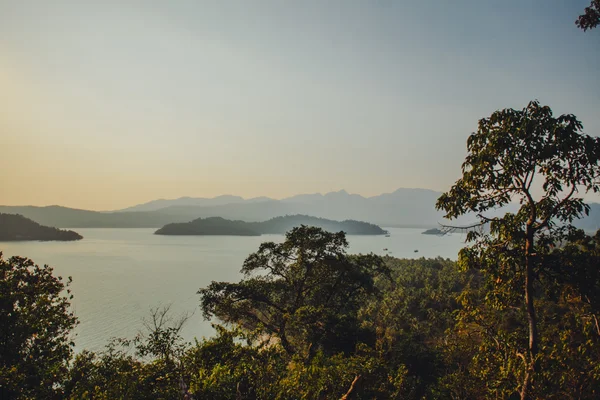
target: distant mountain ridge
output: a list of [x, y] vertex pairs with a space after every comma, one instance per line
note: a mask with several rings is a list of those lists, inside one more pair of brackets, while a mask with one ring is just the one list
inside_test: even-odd
[[215, 206], [229, 204], [250, 203], [268, 200], [274, 200], [266, 197], [261, 197], [247, 200], [239, 196], [227, 195], [222, 195], [212, 198], [203, 198], [183, 197], [176, 199], [159, 199], [138, 205], [133, 206], [120, 210], [115, 210], [118, 212], [137, 211], [155, 211], [172, 206]]
[[[348, 219], [364, 221], [386, 227], [397, 227], [432, 228], [444, 221], [442, 213], [435, 210], [435, 202], [442, 193], [426, 189], [412, 189], [402, 188], [393, 192], [370, 197], [347, 193], [345, 190], [323, 194], [302, 194], [278, 200], [262, 197], [247, 199], [237, 196], [229, 195], [219, 196], [211, 199], [185, 197], [173, 200], [156, 200], [117, 211], [109, 212], [101, 212], [75, 209], [57, 206], [42, 207], [24, 206], [0, 206], [0, 212], [20, 214], [41, 224], [61, 228], [159, 228], [170, 223], [188, 222], [198, 218], [218, 217], [249, 222], [264, 221], [275, 217], [300, 214], [340, 221]], [[591, 203], [591, 212], [589, 217], [576, 221], [576, 225], [587, 230], [594, 230], [600, 227], [600, 204]], [[452, 224], [465, 225], [474, 222], [473, 218], [466, 217]]]
[[211, 198], [206, 198], [182, 197], [175, 199], [160, 199], [154, 200], [141, 204], [114, 211], [115, 212], [148, 211], [157, 211], [168, 207], [197, 206], [205, 207], [210, 206], [220, 206], [234, 204], [247, 204], [265, 202], [297, 203], [315, 203], [344, 199], [356, 202], [366, 201], [385, 202], [385, 200], [400, 194], [407, 194], [412, 193], [418, 195], [429, 195], [437, 199], [441, 193], [429, 189], [409, 188], [400, 188], [394, 192], [368, 197], [357, 194], [351, 194], [344, 190], [329, 192], [325, 194], [317, 193], [296, 195], [279, 200], [263, 196], [246, 199], [240, 196], [230, 195], [222, 195]]
[[337, 221], [303, 215], [293, 215], [277, 217], [261, 222], [247, 222], [238, 220], [234, 221], [218, 217], [201, 218], [185, 223], [176, 223], [168, 224], [156, 231], [155, 234], [162, 235], [215, 235], [258, 236], [262, 234], [282, 234], [294, 228], [302, 225], [315, 226], [331, 232], [343, 231], [349, 235], [383, 235], [389, 233], [376, 225], [360, 221], [349, 220]]
[[[171, 215], [158, 212], [137, 212], [109, 213], [56, 206], [39, 207], [31, 206], [0, 206], [0, 213], [19, 214], [24, 216], [40, 224], [58, 228], [156, 228], [168, 223], [179, 221]], [[190, 219], [178, 220], [182, 222]]]
[[263, 221], [277, 216], [301, 214], [336, 220], [352, 219], [371, 222], [383, 226], [398, 226], [427, 227], [436, 226], [442, 219], [442, 213], [435, 210], [434, 205], [441, 192], [425, 189], [408, 189], [402, 188], [393, 192], [370, 197], [349, 193], [344, 190], [322, 194], [302, 194], [278, 200], [262, 197], [245, 200], [238, 196], [220, 196], [212, 199], [183, 197], [178, 199], [154, 201], [116, 211], [120, 212], [145, 211], [152, 209], [154, 212], [171, 215], [179, 220], [192, 216], [205, 218], [215, 216], [236, 220], [253, 221]]

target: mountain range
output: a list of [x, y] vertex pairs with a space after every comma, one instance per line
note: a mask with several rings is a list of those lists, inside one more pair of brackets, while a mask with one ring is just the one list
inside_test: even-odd
[[192, 215], [199, 217], [218, 216], [229, 219], [237, 219], [250, 222], [261, 221], [279, 216], [301, 214], [336, 220], [351, 219], [389, 226], [396, 225], [421, 227], [434, 226], [442, 219], [442, 213], [434, 210], [434, 203], [442, 193], [425, 189], [403, 189], [393, 192], [367, 198], [357, 194], [350, 194], [344, 190], [322, 194], [303, 194], [279, 200], [264, 197], [254, 198], [246, 200], [238, 196], [221, 196], [214, 198], [191, 198], [187, 197], [171, 200], [157, 200], [124, 209], [116, 212], [146, 212], [151, 211], [168, 214], [177, 217]]
[[[226, 195], [213, 198], [198, 198], [186, 197], [170, 200], [161, 199], [115, 211], [103, 212], [75, 209], [58, 206], [39, 207], [29, 206], [0, 206], [0, 212], [16, 214], [20, 214], [41, 224], [61, 228], [103, 227], [122, 228], [144, 227], [149, 228], [159, 228], [170, 223], [188, 222], [200, 218], [215, 217], [252, 222], [262, 221], [281, 216], [300, 214], [335, 220], [344, 220], [349, 219], [373, 223], [383, 227], [405, 227], [428, 228], [437, 227], [440, 222], [444, 222], [443, 214], [435, 210], [435, 202], [442, 193], [431, 190], [402, 188], [393, 192], [370, 197], [366, 197], [356, 194], [350, 194], [344, 190], [322, 194], [303, 194], [279, 200], [266, 197], [247, 199], [238, 196]], [[588, 230], [594, 230], [600, 227], [600, 204], [592, 203], [590, 216], [576, 222], [578, 226]], [[471, 223], [474, 218], [464, 217], [455, 224]]]

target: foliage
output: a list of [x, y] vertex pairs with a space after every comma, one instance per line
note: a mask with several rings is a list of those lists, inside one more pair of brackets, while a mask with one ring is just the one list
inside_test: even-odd
[[197, 399], [250, 399], [254, 398], [269, 399], [275, 399], [277, 390], [275, 386], [279, 379], [285, 374], [287, 365], [285, 353], [281, 347], [271, 345], [267, 342], [259, 340], [255, 333], [245, 332], [239, 329], [228, 330], [220, 326], [215, 326], [218, 336], [203, 341], [190, 348], [185, 357], [184, 364], [188, 367], [193, 365], [190, 384], [190, 390]]
[[150, 310], [150, 318], [144, 321], [145, 330], [132, 340], [122, 339], [115, 339], [99, 354], [85, 351], [77, 355], [70, 370], [70, 376], [65, 386], [65, 397], [69, 399], [171, 399], [181, 397], [187, 390], [186, 379], [188, 375], [182, 360], [189, 346], [181, 339], [180, 332], [188, 317], [184, 315], [174, 321], [170, 313], [170, 306]]
[[186, 346], [180, 334], [182, 328], [189, 318], [190, 314], [184, 314], [174, 321], [170, 313], [171, 305], [161, 307], [150, 310], [150, 318], [144, 320], [145, 333], [141, 333], [133, 340], [136, 346], [137, 354], [141, 357], [151, 357], [159, 359], [168, 364], [174, 363], [183, 353]]
[[71, 356], [73, 344], [70, 340], [70, 331], [77, 323], [77, 318], [69, 311], [70, 287], [71, 278], [64, 284], [61, 277], [53, 277], [51, 268], [44, 264], [42, 268], [29, 259], [20, 257], [12, 257], [5, 260], [0, 252], [0, 398], [28, 399], [33, 398], [53, 398], [59, 394], [59, 386], [67, 371], [67, 363]]
[[600, 0], [592, 0], [590, 6], [585, 8], [584, 14], [580, 15], [577, 20], [576, 25], [581, 29], [585, 31], [592, 29], [596, 27], [600, 24]]
[[[482, 270], [485, 280], [485, 303], [469, 311], [482, 327], [484, 317], [489, 319], [487, 329], [493, 330], [500, 321], [498, 314], [504, 315], [508, 313], [518, 321], [526, 321], [526, 325], [515, 325], [506, 338], [495, 337], [497, 352], [504, 352], [508, 364], [503, 380], [521, 380], [521, 398], [530, 398], [539, 388], [534, 387], [534, 376], [543, 371], [542, 358], [548, 355], [540, 331], [535, 298], [540, 298], [540, 280], [549, 279], [557, 273], [550, 268], [555, 264], [544, 262], [553, 249], [573, 233], [572, 221], [588, 212], [589, 208], [577, 195], [580, 190], [598, 192], [600, 188], [599, 181], [600, 139], [581, 134], [582, 124], [572, 115], [553, 116], [551, 109], [534, 101], [522, 110], [506, 109], [498, 111], [479, 121], [478, 131], [470, 136], [467, 142], [468, 153], [462, 167], [463, 175], [450, 190], [439, 198], [436, 207], [445, 211], [448, 218], [454, 218], [467, 213], [475, 213], [480, 219], [480, 226], [489, 222], [489, 231], [471, 230], [467, 237], [475, 245], [460, 252], [460, 262], [464, 267]], [[486, 218], [485, 212], [508, 204], [515, 200], [521, 205], [517, 213], [507, 213], [502, 217]], [[542, 196], [535, 200], [535, 180], [541, 180]], [[484, 343], [482, 350], [493, 351], [493, 343], [488, 346]], [[506, 391], [516, 390], [518, 384], [514, 381], [514, 387]]]
[[[598, 310], [594, 308], [597, 303], [589, 293], [600, 293], [600, 281], [598, 277], [599, 254], [594, 243], [598, 239], [588, 237], [579, 232], [560, 248], [544, 256], [544, 262], [553, 274], [540, 274], [537, 287], [540, 342], [541, 355], [537, 361], [537, 376], [531, 397], [561, 399], [565, 398], [590, 399], [597, 398], [600, 381], [598, 366], [600, 362], [600, 332], [596, 324]], [[446, 376], [443, 380], [454, 386], [454, 381], [469, 389], [470, 398], [508, 398], [517, 392], [516, 383], [523, 378], [523, 360], [516, 354], [516, 349], [527, 347], [527, 330], [526, 309], [517, 305], [521, 299], [515, 292], [511, 294], [508, 287], [502, 294], [497, 288], [504, 283], [483, 271], [481, 285], [474, 285], [461, 293], [460, 298], [462, 307], [457, 315], [456, 326], [450, 342], [458, 354], [465, 358], [464, 371]]]
[[388, 270], [381, 258], [373, 255], [348, 256], [345, 251], [347, 244], [344, 233], [329, 233], [319, 228], [302, 226], [287, 233], [285, 242], [278, 244], [271, 242], [263, 243], [258, 251], [247, 258], [241, 271], [245, 277], [240, 283], [215, 282], [200, 291], [202, 307], [205, 317], [216, 316], [226, 322], [239, 324], [248, 329], [260, 329], [263, 334], [276, 337], [291, 356], [298, 353], [311, 357], [318, 349], [329, 353], [341, 351], [351, 351], [358, 341], [368, 341], [368, 333], [360, 328], [357, 318], [360, 305], [378, 292], [374, 282], [375, 275], [386, 274]]
[[[316, 228], [301, 227], [290, 232], [282, 244], [265, 243], [244, 262], [245, 277], [238, 284], [228, 283], [204, 290], [201, 304], [228, 323], [226, 328], [215, 324], [216, 336], [186, 344], [179, 334], [188, 316], [173, 318], [169, 306], [153, 309], [144, 323], [145, 330], [133, 339], [114, 339], [101, 353], [82, 351], [67, 365], [69, 346], [58, 366], [44, 364], [47, 358], [38, 351], [32, 359], [12, 363], [23, 375], [9, 375], [2, 369], [3, 386], [15, 377], [19, 379], [2, 394], [9, 398], [121, 399], [213, 399], [222, 400], [279, 399], [433, 399], [514, 398], [525, 375], [525, 355], [518, 356], [516, 352], [527, 347], [527, 311], [522, 302], [519, 268], [494, 268], [505, 263], [511, 266], [513, 253], [499, 254], [500, 262], [485, 258], [479, 268], [472, 268], [470, 256], [479, 257], [478, 251], [466, 249], [461, 253], [461, 265], [441, 258], [415, 260], [346, 255], [344, 233], [329, 233]], [[535, 290], [540, 354], [536, 361], [536, 378], [529, 397], [553, 399], [598, 399], [600, 383], [600, 270], [600, 231], [593, 238], [575, 230], [558, 248], [540, 252]], [[280, 331], [271, 330], [254, 316], [276, 327], [282, 320], [291, 350], [282, 344]], [[24, 372], [37, 367], [42, 378], [35, 381]], [[34, 326], [38, 321], [26, 318], [24, 324]], [[62, 307], [68, 307], [68, 299], [62, 298]], [[330, 307], [317, 307], [325, 300]], [[50, 329], [50, 321], [39, 321]]]
[[166, 363], [162, 360], [153, 360], [145, 362], [127, 353], [130, 343], [117, 341], [108, 345], [106, 350], [98, 354], [86, 351], [78, 354], [71, 367], [69, 379], [65, 385], [65, 399], [100, 399], [107, 400], [118, 399], [129, 400], [156, 399], [169, 400], [181, 397], [180, 381], [178, 371], [170, 364]]
[[541, 361], [548, 363], [545, 377], [546, 393], [556, 393], [556, 398], [565, 398], [569, 396], [580, 398], [597, 398], [600, 394], [600, 327], [598, 319], [600, 314], [600, 230], [592, 238], [579, 231], [574, 233], [562, 247], [548, 256], [544, 263], [551, 264], [554, 274], [545, 278], [544, 287], [548, 300], [544, 305], [548, 307], [548, 317], [545, 322], [548, 333], [545, 345], [550, 356]]
[[470, 285], [477, 273], [463, 274], [458, 271], [454, 262], [440, 258], [411, 260], [386, 257], [385, 261], [392, 271], [393, 285], [382, 279], [378, 284], [382, 287], [383, 297], [370, 302], [362, 311], [361, 319], [363, 323], [373, 327], [377, 333], [377, 348], [387, 363], [390, 370], [402, 365], [405, 369], [405, 387], [410, 389], [404, 390], [402, 399], [436, 397], [443, 388], [438, 385], [439, 381], [454, 370], [454, 366], [459, 361], [456, 356], [447, 354], [449, 333], [454, 327], [455, 313], [459, 308], [458, 295]]

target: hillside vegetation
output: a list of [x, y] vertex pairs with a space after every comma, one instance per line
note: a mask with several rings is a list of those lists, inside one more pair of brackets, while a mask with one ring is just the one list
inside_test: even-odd
[[[498, 277], [477, 269], [462, 270], [455, 262], [441, 258], [409, 260], [371, 255], [348, 255], [345, 235], [306, 226], [289, 231], [283, 243], [264, 242], [241, 266], [242, 278], [236, 282], [214, 282], [198, 291], [203, 315], [217, 323], [215, 336], [187, 344], [179, 335], [187, 317], [171, 315], [168, 307], [152, 309], [144, 330], [136, 338], [121, 338], [107, 344], [106, 350], [99, 352], [84, 351], [74, 356], [69, 349], [69, 332], [77, 325], [64, 290], [69, 286], [51, 275], [51, 267], [39, 268], [25, 258], [0, 259], [0, 271], [5, 278], [0, 285], [5, 301], [0, 303], [0, 326], [9, 327], [0, 350], [0, 398], [115, 399], [277, 399], [284, 400], [307, 399], [372, 399], [507, 399], [518, 396], [522, 369], [518, 353], [526, 344], [521, 338], [527, 334], [526, 309], [515, 305], [519, 298], [503, 297], [500, 304], [489, 303]], [[600, 257], [600, 234], [568, 243], [548, 261], [562, 267], [561, 279], [545, 277], [538, 282], [537, 289], [546, 296], [538, 303], [539, 331], [544, 352], [538, 363], [541, 372], [528, 399], [596, 399], [600, 393], [600, 334], [598, 330], [600, 279], [597, 268]], [[25, 292], [33, 301], [19, 304]], [[40, 309], [36, 304], [57, 305]]]

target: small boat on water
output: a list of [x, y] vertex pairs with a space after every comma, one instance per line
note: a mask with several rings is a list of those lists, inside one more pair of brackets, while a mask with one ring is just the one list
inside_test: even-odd
[[390, 234], [389, 233], [384, 236], [386, 237], [390, 237]]
[[383, 251], [388, 251], [388, 248], [384, 248]]
[[418, 253], [419, 251], [420, 250], [416, 249], [415, 248], [414, 253]]

